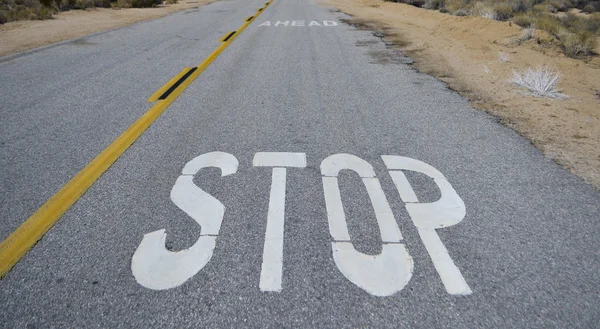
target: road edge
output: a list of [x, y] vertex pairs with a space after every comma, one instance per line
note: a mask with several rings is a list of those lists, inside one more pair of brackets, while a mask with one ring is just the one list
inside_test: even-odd
[[[584, 175], [570, 164], [545, 149], [543, 145], [537, 143], [534, 137], [529, 135], [519, 128], [515, 119], [501, 114], [493, 110], [493, 107], [477, 100], [482, 97], [474, 90], [464, 85], [460, 82], [454, 83], [444, 80], [442, 76], [433, 71], [426, 70], [419, 66], [419, 57], [415, 51], [406, 51], [403, 47], [406, 42], [401, 36], [394, 34], [389, 34], [385, 31], [388, 24], [381, 21], [369, 19], [357, 18], [356, 15], [342, 9], [335, 4], [325, 0], [315, 0], [315, 4], [341, 14], [348, 16], [348, 20], [343, 23], [353, 27], [352, 19], [358, 19], [363, 24], [367, 22], [366, 29], [372, 32], [381, 34], [380, 38], [382, 42], [391, 48], [400, 51], [402, 55], [414, 62], [408, 65], [418, 72], [432, 77], [444, 84], [450, 90], [456, 93], [468, 101], [470, 107], [487, 114], [499, 124], [513, 131], [529, 143], [540, 152], [543, 156], [571, 174], [585, 184], [590, 186], [595, 190], [600, 192], [600, 184], [588, 176]], [[383, 38], [390, 38], [390, 43], [386, 42]]]
[[160, 19], [181, 12], [181, 11], [197, 9], [201, 7], [209, 5], [220, 0], [212, 0], [205, 4], [200, 4], [196, 7], [184, 8], [171, 12], [165, 14], [165, 15], [157, 17], [145, 19], [140, 21], [113, 28], [108, 29], [103, 31], [96, 32], [74, 38], [61, 41], [47, 45], [33, 48], [17, 52], [12, 54], [6, 55], [0, 57], [0, 65], [18, 58], [43, 51], [74, 42], [87, 38], [96, 36], [116, 31], [136, 25], [145, 23]]

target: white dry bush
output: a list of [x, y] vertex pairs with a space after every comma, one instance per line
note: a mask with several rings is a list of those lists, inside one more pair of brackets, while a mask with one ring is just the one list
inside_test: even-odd
[[521, 41], [527, 41], [535, 37], [535, 24], [532, 24], [530, 27], [526, 28], [523, 29], [523, 35], [522, 33]]
[[528, 89], [530, 93], [536, 96], [555, 98], [566, 98], [566, 95], [562, 94], [558, 88], [557, 84], [558, 84], [560, 77], [560, 73], [554, 69], [546, 66], [539, 66], [535, 68], [529, 68], [520, 73], [513, 71], [513, 77], [510, 82], [515, 85]]
[[487, 75], [488, 74], [491, 72], [487, 65], [485, 65], [484, 67], [484, 71]]
[[499, 52], [499, 57], [500, 61], [504, 63], [509, 62], [510, 59], [508, 55], [502, 52]]
[[494, 20], [498, 20], [498, 17], [496, 13], [493, 9], [485, 9], [480, 12], [480, 16], [489, 19]]
[[489, 7], [488, 6], [488, 5], [482, 2], [475, 2], [475, 3], [471, 10], [473, 15], [476, 16], [480, 16], [485, 18], [494, 20], [498, 20], [498, 16], [494, 9]]

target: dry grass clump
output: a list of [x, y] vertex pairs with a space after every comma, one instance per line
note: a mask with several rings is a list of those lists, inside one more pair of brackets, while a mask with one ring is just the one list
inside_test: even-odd
[[537, 96], [555, 98], [565, 98], [566, 96], [560, 92], [557, 85], [560, 78], [560, 73], [553, 69], [546, 66], [539, 66], [536, 68], [529, 68], [521, 73], [513, 71], [513, 77], [510, 82], [517, 86], [526, 88], [532, 95]]
[[535, 28], [535, 22], [528, 27], [523, 29], [523, 32], [520, 40], [523, 42], [534, 38], [536, 29]]

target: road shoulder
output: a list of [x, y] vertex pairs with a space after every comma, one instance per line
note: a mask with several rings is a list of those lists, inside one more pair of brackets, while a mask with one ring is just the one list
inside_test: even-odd
[[47, 20], [23, 21], [11, 22], [0, 26], [0, 56], [5, 56], [32, 49], [45, 46], [64, 41], [129, 25], [143, 21], [162, 17], [174, 12], [191, 9], [214, 2], [216, 0], [197, 0], [193, 1], [185, 1], [175, 4], [167, 4], [154, 8], [134, 8], [122, 9], [100, 8], [85, 10], [72, 10], [55, 14], [53, 19]]
[[[436, 77], [470, 100], [473, 107], [490, 113], [528, 139], [548, 157], [561, 164], [586, 181], [600, 188], [600, 87], [600, 57], [596, 56], [584, 60], [565, 57], [559, 50], [542, 46], [536, 38], [544, 38], [543, 31], [538, 31], [535, 38], [527, 42], [518, 42], [522, 34], [521, 28], [508, 22], [500, 22], [480, 17], [459, 17], [398, 3], [385, 2], [380, 0], [322, 0], [321, 4], [339, 9], [353, 17], [348, 22], [356, 27], [380, 32], [386, 42], [413, 59], [415, 68], [422, 72]], [[554, 68], [561, 74], [559, 87], [568, 99], [537, 98], [510, 84], [513, 74], [542, 64]]]

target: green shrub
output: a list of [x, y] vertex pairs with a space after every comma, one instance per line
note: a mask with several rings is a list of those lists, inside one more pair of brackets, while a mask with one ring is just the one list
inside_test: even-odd
[[600, 12], [600, 1], [594, 1], [586, 5], [582, 8], [582, 11], [588, 13]]
[[115, 8], [116, 7], [125, 8], [142, 8], [155, 7], [163, 2], [161, 1], [163, 0], [157, 1], [159, 0], [117, 0], [115, 5], [114, 3]]
[[493, 10], [495, 14], [495, 18], [496, 20], [505, 21], [513, 17], [514, 15], [513, 8], [510, 4], [506, 3], [499, 3], [495, 5], [494, 4]]
[[549, 2], [549, 6], [550, 6], [554, 7], [556, 11], [565, 12], [572, 8], [572, 3], [571, 5], [570, 1], [564, 0], [555, 0]]
[[587, 18], [584, 23], [583, 26], [584, 29], [591, 32], [597, 34], [595, 35], [600, 35], [600, 12], [596, 12], [598, 13], [594, 13], [588, 17]]
[[532, 11], [536, 12], [537, 13], [542, 13], [551, 12], [551, 6], [549, 9], [549, 6], [545, 4], [537, 4], [532, 7]]
[[[162, 0], [0, 0], [0, 25], [11, 21], [24, 20], [49, 19], [55, 12], [73, 9], [83, 9], [97, 7], [103, 7], [107, 8], [112, 6], [125, 8], [136, 7], [154, 7], [162, 3]], [[167, 0], [171, 3], [176, 3], [176, 0]]]
[[131, 0], [131, 4], [133, 8], [140, 8], [155, 7], [163, 2], [162, 1], [152, 0]]
[[563, 27], [562, 23], [559, 19], [553, 16], [547, 15], [542, 15], [537, 19], [536, 26], [539, 29], [544, 30], [551, 34], [555, 36], [557, 36], [559, 32]]
[[73, 6], [74, 9], [83, 9], [96, 7], [100, 7], [109, 8], [110, 6], [110, 0], [75, 0]]
[[75, 0], [74, 7], [76, 9], [84, 9], [88, 8], [95, 7], [94, 1], [92, 0]]
[[444, 7], [453, 13], [459, 10], [463, 10], [468, 12], [468, 9], [470, 5], [471, 1], [469, 0], [445, 0], [444, 3]]
[[426, 2], [426, 0], [385, 0], [387, 1], [399, 3], [403, 3], [411, 5], [418, 7], [422, 7]]
[[598, 2], [600, 2], [600, 1], [596, 0], [572, 0], [570, 1], [573, 7], [577, 8], [582, 10], [589, 5], [591, 5], [590, 8], [598, 7], [596, 7]]
[[525, 3], [527, 2], [523, 0], [519, 0], [515, 2], [513, 2], [513, 12], [518, 13], [526, 12], [527, 11], [531, 9], [532, 8], [528, 7], [528, 3]]
[[591, 33], [587, 31], [579, 32], [571, 32], [564, 29], [558, 32], [558, 38], [561, 46], [565, 54], [570, 57], [574, 57], [587, 56], [592, 54], [594, 49], [596, 46], [596, 37]]
[[423, 6], [423, 8], [435, 10], [439, 9], [444, 7], [445, 3], [445, 1], [443, 0], [427, 0], [427, 1]]
[[561, 18], [562, 25], [574, 31], [587, 31], [593, 33], [600, 33], [600, 13], [595, 13], [586, 17], [582, 17], [569, 13]]
[[532, 10], [534, 6], [542, 3], [546, 0], [513, 0], [509, 1], [511, 3], [513, 7], [513, 12], [518, 13], [522, 13], [527, 12]]
[[112, 4], [113, 7], [124, 8], [130, 8], [132, 7], [131, 0], [118, 0]]
[[34, 18], [35, 19], [40, 20], [51, 19], [54, 12], [49, 8], [42, 6], [40, 6], [33, 9], [32, 10]]
[[3, 0], [0, 4], [0, 24], [2, 24], [13, 21], [24, 20], [38, 20], [51, 18], [53, 13], [53, 9], [42, 5], [38, 0]]
[[426, 3], [426, 0], [400, 0], [400, 2], [406, 3], [414, 6], [421, 7]]
[[54, 3], [54, 0], [39, 0], [39, 2], [43, 5], [47, 7], [52, 7]]
[[512, 18], [512, 22], [517, 25], [526, 28], [528, 28], [536, 24], [537, 19], [536, 17], [529, 14], [519, 14]]

